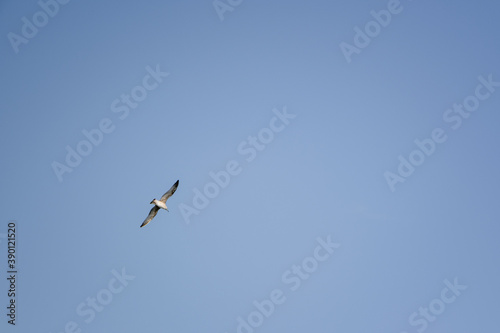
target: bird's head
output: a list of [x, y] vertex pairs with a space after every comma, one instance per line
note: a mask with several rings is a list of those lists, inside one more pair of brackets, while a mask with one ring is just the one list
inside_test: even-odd
[[154, 201], [157, 199], [154, 198], [150, 203], [150, 204], [154, 204]]

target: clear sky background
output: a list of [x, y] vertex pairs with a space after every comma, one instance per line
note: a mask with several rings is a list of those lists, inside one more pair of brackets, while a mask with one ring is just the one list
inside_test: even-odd
[[[54, 17], [44, 16], [36, 0], [0, 2], [1, 39], [0, 165], [0, 331], [5, 332], [204, 332], [222, 333], [283, 332], [349, 333], [478, 332], [497, 331], [500, 290], [498, 203], [500, 183], [499, 136], [500, 86], [479, 86], [478, 77], [500, 83], [498, 38], [500, 5], [494, 1], [402, 0], [386, 26], [371, 32], [371, 42], [346, 59], [340, 43], [355, 45], [355, 27], [377, 29], [371, 13], [388, 9], [388, 1], [222, 1], [231, 8], [219, 15], [211, 1], [75, 1], [50, 7]], [[7, 324], [7, 221], [17, 220], [17, 326]], [[446, 137], [403, 182], [396, 182], [392, 192], [384, 173], [398, 174], [399, 156], [408, 159], [417, 146], [413, 141], [428, 139], [438, 127]], [[67, 149], [87, 148], [83, 131], [95, 130], [105, 120], [112, 129], [72, 171], [57, 177], [53, 164], [66, 165]], [[211, 172], [220, 172], [234, 159], [240, 170], [198, 213], [186, 217], [185, 207], [194, 208], [195, 191], [213, 190]], [[178, 178], [181, 185], [150, 225], [138, 228], [151, 209], [150, 201], [161, 196]], [[35, 20], [43, 25], [15, 49], [8, 37], [10, 32], [22, 37], [24, 25]], [[170, 75], [144, 81], [151, 89], [142, 101], [142, 85], [150, 67]], [[465, 101], [476, 111], [450, 114], [453, 105]], [[330, 255], [316, 240], [329, 238], [339, 246]], [[119, 99], [134, 92], [141, 101], [132, 109]], [[285, 125], [273, 117], [284, 110], [295, 117]], [[263, 151], [252, 148], [251, 139], [260, 135], [266, 143]], [[273, 292], [282, 294], [272, 313], [268, 302]], [[254, 301], [268, 306], [268, 317], [258, 313]], [[282, 130], [269, 138], [271, 122]], [[112, 272], [129, 277], [121, 284]], [[445, 282], [460, 285], [450, 291]], [[255, 149], [255, 158], [249, 162], [250, 150]], [[424, 155], [416, 151], [413, 162]], [[87, 302], [97, 299], [95, 309]], [[473, 97], [477, 90], [484, 100]]]

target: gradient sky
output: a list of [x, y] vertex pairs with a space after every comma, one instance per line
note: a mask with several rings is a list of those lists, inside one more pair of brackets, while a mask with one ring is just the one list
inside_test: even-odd
[[[53, 17], [42, 14], [40, 2], [30, 1], [0, 3], [2, 88], [0, 102], [1, 191], [0, 246], [0, 327], [2, 332], [211, 332], [215, 333], [288, 332], [344, 333], [485, 332], [497, 330], [500, 290], [498, 203], [500, 183], [499, 135], [500, 83], [498, 38], [500, 5], [493, 1], [323, 1], [219, 1], [219, 15], [212, 1], [71, 1], [56, 8], [52, 0], [41, 1]], [[7, 324], [7, 221], [17, 220], [17, 326]], [[150, 225], [138, 228], [151, 209], [150, 201], [161, 196], [178, 178], [181, 185]], [[386, 178], [387, 171], [398, 177], [411, 155], [417, 167], [391, 190]], [[340, 45], [362, 43], [365, 26], [373, 37], [347, 59]], [[222, 188], [215, 188], [210, 174], [226, 170], [228, 162], [233, 171]], [[92, 150], [71, 168], [66, 161], [68, 150]], [[272, 298], [279, 302], [268, 316], [257, 313], [255, 301], [266, 306]], [[217, 191], [203, 208], [196, 192]], [[428, 143], [434, 129], [441, 129], [441, 143]], [[425, 143], [429, 154], [419, 153], [415, 139]], [[72, 169], [57, 177], [53, 164]], [[339, 248], [317, 248], [329, 238]], [[12, 38], [22, 39], [23, 33], [32, 35], [13, 48]], [[85, 131], [93, 133], [96, 144], [86, 143]], [[199, 209], [187, 219], [185, 208], [195, 209], [194, 199]], [[41, 24], [36, 33], [27, 27], [35, 20]], [[274, 117], [286, 111], [291, 116], [284, 121]], [[453, 292], [447, 284], [463, 285]], [[128, 281], [115, 278], [124, 272]], [[384, 26], [373, 22], [377, 14]]]

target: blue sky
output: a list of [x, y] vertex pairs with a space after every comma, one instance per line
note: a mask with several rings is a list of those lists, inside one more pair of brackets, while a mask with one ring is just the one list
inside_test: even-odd
[[[497, 328], [500, 233], [496, 209], [500, 179], [498, 172], [500, 85], [498, 36], [500, 5], [493, 2], [364, 1], [152, 1], [62, 2], [44, 1], [3, 2], [0, 7], [2, 41], [0, 71], [3, 82], [0, 103], [1, 190], [0, 249], [1, 332], [212, 332], [216, 333], [291, 332], [456, 332], [493, 331]], [[16, 326], [7, 323], [7, 228], [10, 220], [16, 221], [17, 263]], [[176, 193], [148, 226], [138, 228], [151, 209], [150, 200], [160, 197], [178, 178], [180, 183]]]

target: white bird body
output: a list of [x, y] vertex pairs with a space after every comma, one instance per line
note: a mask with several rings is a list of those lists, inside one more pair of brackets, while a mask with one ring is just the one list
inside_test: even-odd
[[168, 209], [166, 205], [167, 204], [163, 202], [156, 199], [155, 200], [154, 198], [153, 203], [160, 208], [164, 209], [168, 211]]
[[146, 225], [155, 217], [158, 212], [160, 208], [168, 211], [166, 204], [167, 199], [171, 197], [175, 192], [178, 186], [179, 182], [178, 179], [167, 192], [158, 200], [156, 198], [152, 200], [150, 204], [154, 204], [153, 208], [150, 211], [147, 217], [144, 221], [140, 227], [142, 228], [142, 227]]

